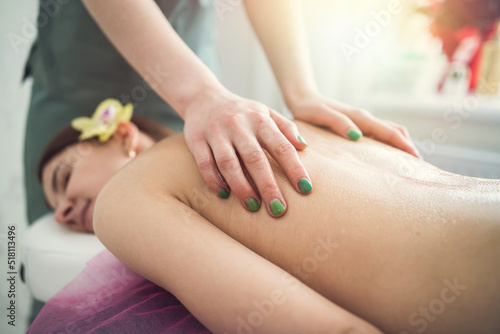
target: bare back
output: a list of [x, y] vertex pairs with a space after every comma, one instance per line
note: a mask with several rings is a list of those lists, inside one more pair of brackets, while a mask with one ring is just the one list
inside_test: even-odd
[[[289, 272], [338, 305], [365, 319], [387, 332], [414, 332], [425, 327], [429, 333], [439, 333], [450, 329], [450, 323], [454, 323], [454, 333], [485, 332], [499, 328], [500, 324], [494, 315], [500, 311], [500, 267], [497, 260], [500, 256], [500, 181], [469, 178], [444, 172], [399, 150], [366, 138], [356, 142], [350, 142], [322, 129], [296, 121], [300, 132], [311, 145], [298, 154], [310, 175], [314, 189], [309, 195], [301, 195], [295, 191], [278, 165], [269, 157], [279, 185], [287, 202], [287, 212], [282, 218], [272, 218], [262, 207], [256, 214], [245, 210], [234, 195], [222, 201], [205, 185], [181, 134], [172, 137], [158, 144], [123, 170], [124, 175], [147, 169], [141, 176], [142, 184], [156, 191], [168, 191], [234, 239]], [[165, 156], [165, 150], [175, 152], [175, 162]], [[477, 323], [484, 325], [484, 331], [478, 330]], [[167, 165], [169, 170], [168, 176], [164, 171]]]

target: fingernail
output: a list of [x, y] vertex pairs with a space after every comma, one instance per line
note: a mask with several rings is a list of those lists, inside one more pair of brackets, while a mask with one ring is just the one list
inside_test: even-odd
[[300, 190], [303, 194], [309, 193], [312, 189], [312, 185], [308, 179], [304, 178], [303, 178], [299, 180], [298, 185], [298, 186]]
[[224, 199], [228, 198], [229, 197], [229, 193], [226, 189], [222, 188], [221, 187], [218, 191], [219, 196]]
[[297, 136], [297, 137], [299, 141], [303, 144], [307, 146], [309, 146], [306, 140], [300, 135]]
[[362, 137], [362, 133], [358, 130], [353, 128], [354, 129], [350, 129], [348, 133], [348, 137], [352, 140], [355, 141]]
[[248, 209], [253, 212], [257, 211], [260, 207], [260, 206], [259, 202], [255, 199], [254, 198], [250, 198], [246, 200], [245, 203]]
[[275, 199], [270, 202], [270, 206], [272, 214], [276, 216], [279, 215], [284, 212], [285, 209], [283, 204], [282, 203], [279, 199]]

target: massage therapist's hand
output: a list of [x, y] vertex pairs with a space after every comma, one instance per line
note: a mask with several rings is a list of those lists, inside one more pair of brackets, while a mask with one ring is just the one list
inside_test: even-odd
[[420, 159], [420, 156], [407, 130], [404, 126], [385, 120], [378, 119], [366, 110], [358, 109], [348, 105], [325, 97], [319, 94], [313, 93], [288, 103], [290, 109], [294, 115], [295, 119], [301, 120], [316, 125], [330, 128], [334, 132], [345, 138], [353, 140], [357, 140], [363, 135], [365, 135], [404, 151]]
[[[214, 92], [205, 92], [190, 103], [184, 114], [185, 125], [184, 132], [187, 144], [194, 156], [200, 172], [206, 183], [223, 198], [228, 198], [230, 189], [245, 208], [251, 211], [257, 211], [262, 202], [271, 216], [276, 217], [281, 216], [286, 211], [286, 202], [277, 184], [268, 160], [264, 153], [263, 148], [270, 154], [283, 169], [296, 191], [300, 193], [308, 193], [312, 188], [310, 179], [295, 150], [303, 150], [308, 146], [299, 134], [295, 124], [275, 111], [258, 102], [243, 98], [225, 90]], [[242, 163], [251, 176], [260, 195], [251, 186], [244, 173]]]

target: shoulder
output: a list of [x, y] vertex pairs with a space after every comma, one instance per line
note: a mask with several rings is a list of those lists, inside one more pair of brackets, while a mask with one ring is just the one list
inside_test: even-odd
[[120, 212], [128, 211], [131, 207], [141, 207], [152, 200], [162, 198], [166, 200], [174, 199], [186, 203], [185, 189], [191, 189], [200, 178], [195, 161], [189, 150], [182, 134], [176, 134], [157, 143], [146, 151], [140, 154], [116, 173], [106, 184], [100, 192], [96, 201], [94, 213], [94, 219], [105, 220], [107, 225], [112, 217], [120, 216]]
[[179, 133], [171, 136], [159, 142], [144, 152], [140, 154], [121, 169], [109, 180], [100, 192], [99, 197], [101, 202], [110, 201], [117, 203], [117, 199], [130, 196], [135, 197], [144, 197], [153, 195], [168, 196], [179, 198], [183, 197], [184, 189], [191, 188], [190, 183], [197, 181], [196, 178], [199, 173], [194, 159], [186, 144], [183, 134]]
[[151, 190], [155, 189], [167, 192], [175, 196], [179, 196], [179, 192], [191, 181], [193, 176], [199, 173], [194, 158], [189, 150], [182, 133], [178, 133], [167, 138], [157, 143], [152, 147], [139, 155], [122, 169], [113, 179], [122, 182], [127, 182], [128, 186], [141, 187], [146, 187]]
[[149, 156], [158, 154], [160, 152], [165, 155], [174, 155], [185, 158], [189, 157], [191, 154], [186, 143], [183, 133], [177, 133], [162, 140], [146, 151], [144, 156], [148, 155]]

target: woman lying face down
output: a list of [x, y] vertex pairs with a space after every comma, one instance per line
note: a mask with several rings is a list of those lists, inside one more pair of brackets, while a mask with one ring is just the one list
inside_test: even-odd
[[[308, 149], [298, 153], [316, 187], [306, 196], [299, 195], [274, 160], [266, 153], [287, 202], [286, 213], [276, 220], [262, 208], [255, 212], [243, 209], [235, 195], [223, 200], [207, 188], [181, 134], [173, 135], [158, 143], [129, 124], [122, 124], [108, 142], [78, 149], [83, 143], [74, 144], [54, 155], [42, 164], [42, 178], [47, 200], [55, 209], [57, 221], [92, 230], [112, 253], [136, 272], [174, 294], [208, 329], [215, 333], [251, 332], [256, 333], [411, 333], [494, 333], [500, 332], [500, 266], [500, 181], [471, 178], [445, 172], [407, 154], [365, 137], [356, 143], [347, 141], [325, 130], [296, 121], [300, 132], [310, 144]], [[74, 151], [86, 153], [69, 158]]]

